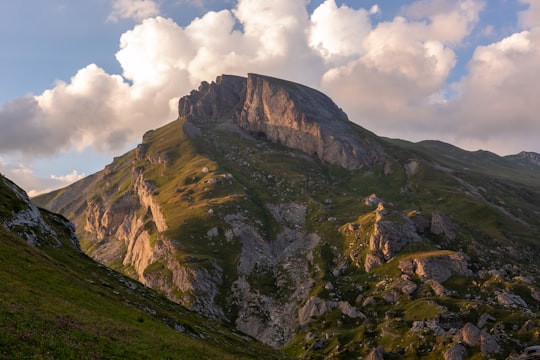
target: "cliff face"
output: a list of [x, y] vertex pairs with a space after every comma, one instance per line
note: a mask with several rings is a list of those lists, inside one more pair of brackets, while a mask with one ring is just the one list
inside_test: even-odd
[[255, 137], [269, 140], [317, 157], [325, 162], [351, 170], [372, 166], [385, 160], [383, 149], [373, 136], [366, 135], [355, 129], [345, 113], [329, 98], [320, 92], [299, 84], [256, 74], [248, 74], [248, 79], [223, 74], [210, 84], [203, 82], [197, 91], [192, 91], [190, 95], [181, 98], [179, 102], [179, 117], [186, 117], [194, 122], [223, 119], [229, 117], [242, 129]]
[[230, 75], [223, 75], [216, 78], [216, 81], [209, 84], [208, 82], [202, 82], [198, 89], [191, 91], [190, 95], [182, 97], [179, 101], [178, 110], [180, 117], [189, 117], [196, 121], [207, 121], [211, 119], [220, 119], [231, 114], [235, 110], [243, 103], [245, 97], [246, 87], [246, 79], [242, 77]]

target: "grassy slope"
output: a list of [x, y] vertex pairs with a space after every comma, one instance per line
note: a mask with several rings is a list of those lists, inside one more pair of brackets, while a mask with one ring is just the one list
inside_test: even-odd
[[[279, 358], [283, 356], [245, 336], [205, 319], [158, 295], [152, 290], [98, 264], [71, 246], [69, 240], [63, 239], [63, 246], [36, 248], [29, 245], [17, 235], [0, 226], [0, 359], [135, 359], [200, 359]], [[2, 188], [2, 199], [16, 201]], [[55, 224], [58, 233], [63, 231]]]

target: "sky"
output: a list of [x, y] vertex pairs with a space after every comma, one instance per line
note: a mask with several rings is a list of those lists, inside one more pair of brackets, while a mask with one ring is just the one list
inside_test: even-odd
[[408, 1], [344, 0], [115, 0], [1, 0], [0, 5], [0, 172], [34, 195], [67, 185], [98, 170], [140, 142], [143, 133], [172, 121], [177, 117], [177, 101], [204, 81], [211, 81], [221, 74], [259, 73], [298, 82], [320, 90], [328, 95], [347, 113], [350, 120], [379, 135], [415, 141], [428, 139], [441, 140], [472, 151], [481, 149], [504, 155], [540, 150], [540, 0], [412, 0]]

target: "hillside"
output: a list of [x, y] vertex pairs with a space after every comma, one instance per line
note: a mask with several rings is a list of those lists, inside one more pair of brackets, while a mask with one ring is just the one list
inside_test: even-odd
[[211, 83], [206, 83], [179, 100], [179, 118], [166, 126], [147, 132], [137, 148], [115, 159], [105, 169], [66, 188], [35, 198], [39, 205], [62, 214], [75, 223], [82, 249], [95, 259], [163, 293], [172, 300], [251, 335], [295, 358], [356, 358], [370, 354], [390, 358], [453, 358], [489, 356], [501, 359], [539, 341], [539, 287], [540, 173], [536, 168], [486, 152], [469, 152], [438, 142], [413, 143], [381, 138], [349, 121], [345, 113], [324, 94], [295, 83], [249, 73], [247, 78], [224, 75]]
[[77, 240], [69, 223], [65, 218], [36, 208], [21, 189], [4, 177], [0, 177], [0, 275], [1, 292], [0, 313], [0, 359], [209, 359], [220, 358], [237, 359], [282, 358], [284, 357], [250, 338], [191, 312], [159, 295], [154, 291], [131, 279], [99, 264], [80, 252]]

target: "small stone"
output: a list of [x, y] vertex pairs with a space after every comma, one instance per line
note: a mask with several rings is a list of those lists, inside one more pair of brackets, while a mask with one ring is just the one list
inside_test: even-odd
[[375, 298], [371, 296], [363, 300], [362, 307], [366, 307], [372, 305], [374, 305], [376, 302]]
[[494, 322], [496, 319], [490, 315], [486, 313], [483, 313], [480, 317], [477, 323], [477, 327], [481, 329], [482, 328], [489, 322]]
[[325, 285], [325, 289], [330, 291], [334, 290], [334, 287], [332, 283], [331, 282], [327, 282]]

